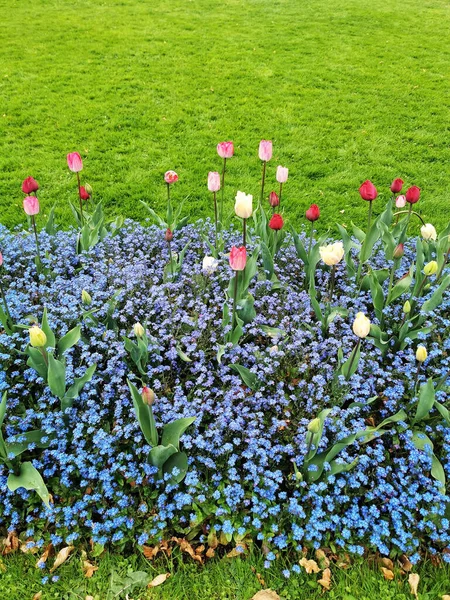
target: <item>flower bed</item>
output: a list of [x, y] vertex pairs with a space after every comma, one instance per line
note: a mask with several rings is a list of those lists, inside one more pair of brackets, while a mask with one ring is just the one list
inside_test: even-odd
[[[373, 222], [366, 235], [356, 228], [352, 238], [341, 227], [342, 247], [325, 248], [325, 237], [308, 248], [309, 233], [281, 235], [284, 223], [270, 230], [260, 214], [254, 214], [255, 228], [246, 232], [246, 263], [232, 262], [222, 252], [204, 262], [214, 245], [215, 223], [199, 221], [167, 232], [159, 226], [128, 222], [104, 232], [99, 240], [81, 249], [77, 229], [39, 233], [40, 259], [34, 264], [35, 238], [26, 232], [0, 229], [0, 243], [4, 261], [2, 279], [10, 315], [0, 336], [0, 391], [7, 390], [3, 430], [6, 443], [28, 442], [20, 457], [9, 452], [10, 464], [0, 465], [0, 526], [38, 545], [92, 541], [98, 544], [143, 544], [175, 536], [199, 539], [213, 548], [219, 543], [245, 546], [251, 541], [266, 543], [269, 563], [279, 550], [333, 545], [360, 554], [368, 547], [386, 554], [406, 553], [414, 563], [422, 548], [439, 553], [450, 545], [448, 490], [444, 475], [450, 476], [450, 424], [448, 411], [449, 321], [448, 229], [435, 240], [418, 237], [411, 220], [412, 237], [401, 240], [409, 215], [396, 226], [390, 199], [385, 211]], [[154, 414], [157, 431], [180, 418], [196, 418], [184, 431], [176, 450], [188, 456], [186, 474], [177, 462], [170, 470], [148, 458], [152, 448], [144, 420]], [[10, 489], [7, 476], [16, 475], [25, 460], [39, 472], [51, 497], [47, 508], [35, 489]], [[65, 365], [66, 386], [60, 394], [50, 375], [53, 355]], [[226, 253], [242, 239], [240, 230], [219, 231], [219, 241]], [[79, 326], [80, 339], [48, 354], [61, 338]], [[93, 365], [97, 365], [72, 399], [67, 389]], [[47, 335], [43, 345], [27, 331], [35, 321]], [[35, 368], [39, 352], [47, 357], [48, 374]], [[20, 436], [33, 430], [43, 433], [35, 442]], [[143, 339], [148, 357], [136, 351]], [[132, 396], [145, 385], [143, 400]], [[239, 272], [243, 272], [236, 295], [234, 286]], [[48, 323], [42, 323], [45, 306]]]

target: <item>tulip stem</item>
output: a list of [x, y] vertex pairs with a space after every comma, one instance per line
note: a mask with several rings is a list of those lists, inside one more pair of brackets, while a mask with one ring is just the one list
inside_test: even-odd
[[224, 158], [222, 173], [221, 182], [221, 194], [220, 215], [220, 221], [222, 227], [223, 221], [224, 199], [224, 184], [225, 180], [226, 164], [226, 158]]
[[333, 265], [332, 268], [330, 278], [329, 299], [329, 303], [331, 304], [333, 296], [334, 291], [335, 281], [336, 265]]
[[279, 197], [279, 202], [281, 205], [282, 189], [282, 184], [280, 181]]
[[45, 363], [48, 367], [48, 358], [47, 353], [43, 347], [40, 347], [39, 350], [41, 353], [43, 357]]
[[388, 288], [387, 301], [389, 302], [390, 297], [393, 284], [394, 276], [399, 264], [399, 259], [394, 259], [394, 262], [391, 270], [389, 284]]
[[311, 449], [314, 437], [314, 434], [311, 430], [310, 434], [306, 453], [305, 457], [306, 461]]
[[243, 221], [243, 245], [245, 248], [246, 244], [246, 240], [247, 226], [247, 219], [244, 218]]
[[408, 211], [399, 211], [393, 214], [395, 215], [392, 216], [397, 216], [397, 222], [398, 220], [399, 215], [404, 214], [408, 214], [409, 218], [410, 218], [412, 214], [413, 214], [418, 217], [421, 221], [423, 225], [425, 225], [425, 221], [423, 219], [416, 211], [412, 211], [412, 206], [410, 203], [410, 207]]
[[368, 229], [370, 228], [372, 215], [372, 211], [373, 205], [372, 207], [373, 202], [371, 201], [369, 201], [368, 219]]
[[314, 225], [312, 220], [311, 222], [311, 229], [309, 241], [308, 255], [310, 255], [312, 247], [313, 238], [314, 230]]
[[362, 341], [359, 337], [357, 343], [355, 346], [352, 353], [346, 377], [347, 381], [349, 379], [352, 367], [358, 350], [361, 342]]
[[450, 254], [450, 246], [443, 260], [443, 262], [439, 271], [436, 278], [436, 281], [439, 281], [440, 278], [447, 262]]
[[168, 204], [167, 211], [167, 219], [168, 223], [167, 223], [169, 228], [172, 228], [172, 212], [171, 208], [170, 191], [170, 184], [166, 182], [167, 188], [167, 200]]
[[214, 201], [214, 205], [215, 223], [215, 241], [216, 255], [218, 252], [218, 211], [217, 204], [216, 191], [213, 192]]
[[37, 257], [40, 264], [41, 262], [40, 249], [37, 231], [35, 217], [35, 215], [32, 215], [31, 217], [33, 229], [35, 237], [36, 243]]
[[80, 213], [81, 226], [82, 225], [84, 224], [83, 208], [82, 203], [81, 190], [81, 186], [79, 172], [77, 172], [78, 194], [79, 193]]
[[415, 379], [414, 381], [413, 392], [416, 390], [418, 381], [419, 375], [420, 370], [421, 362], [416, 360], [416, 367], [417, 367]]
[[6, 296], [2, 283], [1, 278], [0, 279], [0, 291], [5, 309], [6, 314], [9, 320], [11, 325], [13, 324], [12, 319], [10, 311], [7, 303]]
[[171, 271], [172, 277], [173, 279], [174, 273], [174, 269], [172, 253], [171, 246], [171, 242], [169, 241], [168, 240], [169, 258], [171, 267]]
[[233, 331], [235, 327], [236, 315], [237, 296], [238, 288], [238, 281], [239, 271], [236, 271], [235, 274], [234, 288], [233, 303], [232, 325], [232, 329]]
[[261, 191], [260, 202], [260, 206], [261, 208], [262, 204], [264, 197], [265, 175], [266, 177], [266, 161], [263, 161], [263, 167], [262, 180]]

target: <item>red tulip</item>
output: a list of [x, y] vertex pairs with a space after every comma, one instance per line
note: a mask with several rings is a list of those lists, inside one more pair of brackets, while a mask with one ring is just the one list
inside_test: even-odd
[[269, 227], [273, 230], [277, 231], [282, 229], [284, 224], [284, 223], [283, 219], [281, 215], [276, 213], [271, 218], [269, 222]]
[[230, 252], [229, 259], [230, 267], [235, 271], [243, 271], [246, 265], [247, 255], [245, 246], [239, 247], [233, 246]]
[[82, 200], [87, 200], [90, 198], [90, 194], [89, 194], [84, 186], [80, 186], [80, 196]]
[[23, 201], [23, 206], [25, 213], [29, 216], [33, 216], [38, 214], [40, 209], [39, 202], [36, 196], [26, 196]]
[[420, 197], [420, 188], [416, 186], [412, 186], [407, 190], [406, 195], [406, 201], [411, 204], [414, 204], [418, 202]]
[[278, 207], [280, 203], [279, 196], [275, 193], [277, 192], [272, 191], [269, 196], [269, 202], [272, 208]]
[[170, 170], [166, 172], [164, 176], [164, 179], [167, 184], [171, 184], [177, 182], [178, 180], [178, 176], [176, 172], [172, 170]]
[[394, 179], [390, 187], [390, 189], [394, 194], [397, 193], [401, 192], [403, 185], [404, 181], [402, 179], [398, 178], [396, 179]]
[[32, 193], [37, 191], [39, 189], [39, 185], [37, 181], [32, 177], [30, 176], [25, 179], [22, 184], [22, 192], [28, 195]]
[[169, 227], [166, 231], [165, 235], [165, 239], [167, 242], [171, 242], [173, 239], [173, 233]]
[[81, 171], [83, 167], [82, 160], [80, 155], [78, 152], [68, 153], [67, 158], [68, 166], [71, 171], [77, 173]]
[[227, 159], [232, 157], [234, 153], [234, 147], [233, 142], [229, 141], [227, 142], [220, 142], [217, 146], [217, 151], [219, 156], [224, 159]]
[[371, 201], [375, 200], [378, 194], [376, 188], [370, 180], [366, 180], [359, 188], [359, 192], [362, 198], [363, 199], [367, 201]]
[[311, 222], [313, 222], [319, 219], [320, 215], [320, 210], [317, 204], [312, 204], [305, 214], [306, 219], [310, 221]]

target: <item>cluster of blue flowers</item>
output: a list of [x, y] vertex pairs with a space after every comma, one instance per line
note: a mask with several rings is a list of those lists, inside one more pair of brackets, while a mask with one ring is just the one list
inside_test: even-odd
[[[326, 420], [320, 449], [404, 409], [409, 414], [417, 402], [415, 349], [419, 340], [407, 340], [406, 349], [383, 356], [370, 340], [363, 340], [358, 371], [348, 382], [335, 377], [340, 347], [347, 358], [357, 341], [350, 327], [358, 310], [375, 320], [370, 292], [357, 292], [342, 263], [337, 269], [335, 303], [349, 310], [349, 317], [337, 317], [324, 335], [311, 307], [302, 264], [289, 240], [276, 258], [276, 271], [281, 287], [260, 276], [251, 283], [257, 316], [245, 329], [239, 345], [228, 349], [218, 364], [217, 347], [223, 343], [222, 308], [231, 271], [225, 258], [213, 274], [202, 273], [202, 259], [209, 252], [204, 237], [211, 234], [210, 223], [199, 222], [174, 233], [172, 248], [175, 253], [189, 243], [181, 273], [175, 281], [163, 284], [163, 272], [168, 260], [168, 248], [162, 230], [128, 221], [116, 236], [109, 235], [88, 252], [76, 254], [76, 231], [60, 231], [54, 236], [40, 233], [42, 262], [50, 274], [36, 278], [33, 236], [0, 228], [0, 245], [4, 258], [3, 280], [13, 321], [28, 324], [30, 315], [40, 321], [45, 305], [53, 331], [59, 336], [82, 323], [82, 340], [66, 353], [68, 379], [80, 376], [88, 365], [97, 364], [95, 375], [63, 418], [59, 403], [36, 372], [28, 367], [23, 353], [29, 340], [26, 329], [10, 336], [0, 332], [0, 391], [8, 390], [5, 438], [33, 429], [43, 429], [52, 441], [47, 449], [28, 448], [27, 457], [43, 476], [54, 502], [48, 510], [35, 493], [21, 488], [12, 494], [7, 487], [8, 468], [0, 465], [0, 530], [16, 530], [39, 546], [88, 539], [100, 544], [150, 543], [161, 538], [192, 533], [204, 542], [214, 536], [232, 544], [249, 538], [269, 545], [268, 563], [279, 550], [333, 545], [361, 554], [367, 546], [388, 555], [393, 548], [417, 560], [422, 546], [435, 553], [450, 545], [449, 500], [431, 474], [431, 455], [427, 448], [419, 451], [413, 443], [407, 422], [365, 443], [357, 441], [340, 452], [338, 460], [355, 464], [348, 471], [309, 483], [295, 474], [302, 471], [308, 444], [308, 424], [323, 408], [333, 408]], [[186, 479], [176, 486], [158, 479], [148, 460], [149, 448], [139, 428], [126, 379], [155, 390], [154, 412], [158, 427], [181, 417], [198, 417], [181, 439], [190, 461]], [[449, 293], [430, 318], [435, 328], [423, 340], [429, 355], [419, 374], [419, 384], [428, 377], [439, 378], [450, 368]], [[136, 376], [125, 350], [123, 336], [131, 337], [135, 322], [142, 322], [153, 341], [146, 380]], [[437, 427], [425, 427], [446, 473], [450, 477], [450, 429], [442, 419]], [[257, 374], [258, 389], [250, 390], [230, 366], [236, 362]], [[388, 329], [401, 319], [402, 299], [384, 309]], [[97, 322], [83, 318], [82, 289], [89, 291]], [[326, 290], [330, 270], [322, 264], [317, 271], [317, 289]], [[370, 260], [374, 269], [386, 266], [380, 251]], [[408, 247], [402, 264], [405, 272], [414, 252]], [[225, 234], [228, 249], [238, 238], [232, 231]], [[111, 326], [105, 318], [116, 294]], [[437, 399], [446, 402], [446, 392], [440, 391]], [[267, 326], [279, 329], [281, 333], [268, 332]], [[180, 358], [180, 348], [190, 361]]]

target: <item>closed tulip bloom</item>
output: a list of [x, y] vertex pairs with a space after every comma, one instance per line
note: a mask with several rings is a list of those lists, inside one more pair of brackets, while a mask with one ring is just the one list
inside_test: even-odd
[[229, 259], [230, 267], [235, 271], [242, 271], [245, 269], [247, 257], [246, 248], [243, 246], [238, 248], [233, 246], [230, 252]]
[[239, 217], [245, 219], [251, 217], [253, 212], [252, 205], [253, 196], [249, 194], [248, 195], [243, 192], [238, 191], [235, 200], [235, 214]]
[[361, 198], [367, 201], [372, 201], [376, 199], [377, 195], [378, 195], [377, 190], [373, 183], [369, 180], [367, 180], [359, 187], [359, 192], [361, 196]]
[[436, 261], [433, 260], [428, 263], [424, 266], [424, 273], [426, 276], [430, 276], [436, 274], [438, 269], [438, 265]]
[[401, 208], [405, 207], [406, 203], [406, 196], [404, 195], [400, 195], [396, 198], [395, 203], [397, 208]]
[[261, 140], [259, 147], [259, 157], [262, 161], [266, 162], [270, 160], [272, 157], [272, 142], [267, 140]]
[[411, 305], [408, 299], [404, 304], [403, 307], [403, 311], [405, 314], [409, 314], [411, 311]]
[[168, 170], [164, 175], [164, 179], [167, 184], [172, 184], [178, 181], [178, 176], [176, 172], [172, 170]]
[[82, 200], [88, 200], [90, 197], [90, 195], [84, 186], [80, 186], [80, 188], [79, 193]]
[[169, 227], [166, 231], [165, 235], [165, 239], [167, 242], [171, 242], [173, 239], [173, 233]]
[[209, 172], [208, 175], [208, 190], [211, 192], [216, 192], [220, 190], [220, 174], [217, 172]]
[[89, 293], [84, 289], [83, 288], [81, 296], [82, 298], [82, 303], [86, 305], [87, 306], [91, 305], [92, 301], [92, 299]]
[[81, 171], [83, 169], [83, 165], [81, 157], [79, 153], [77, 152], [72, 152], [74, 153], [69, 153], [67, 156], [67, 160], [68, 166], [71, 171], [76, 173]]
[[22, 184], [22, 191], [27, 195], [37, 191], [39, 189], [39, 185], [37, 181], [32, 177], [30, 176], [25, 179]]
[[404, 181], [400, 178], [395, 178], [397, 179], [394, 179], [390, 187], [390, 190], [394, 193], [399, 193], [402, 189]]
[[144, 386], [142, 390], [141, 396], [143, 401], [146, 405], [150, 406], [154, 403], [155, 399], [155, 394], [153, 390], [146, 386]]
[[1, 251], [0, 253], [0, 267], [2, 267], [3, 263], [3, 257]]
[[325, 264], [329, 266], [333, 266], [339, 263], [342, 259], [344, 255], [344, 249], [342, 241], [339, 241], [332, 244], [325, 246], [321, 246], [319, 249], [319, 253], [322, 260]]
[[219, 263], [217, 259], [212, 256], [205, 256], [203, 260], [202, 267], [202, 269], [204, 273], [209, 275], [213, 273], [217, 270]]
[[269, 222], [269, 227], [273, 230], [277, 231], [282, 229], [284, 224], [283, 217], [279, 214], [274, 214], [271, 218]]
[[319, 219], [320, 215], [320, 210], [317, 204], [312, 204], [309, 209], [305, 212], [305, 216], [308, 221], [313, 222]]
[[309, 422], [307, 428], [309, 432], [315, 434], [319, 433], [320, 429], [321, 422], [319, 418], [314, 418], [313, 420]]
[[276, 175], [276, 179], [278, 183], [286, 183], [286, 182], [288, 178], [288, 168], [280, 166], [277, 167]]
[[423, 362], [426, 360], [428, 355], [427, 350], [424, 345], [421, 345], [417, 347], [416, 354], [416, 359], [417, 361], [422, 363]]
[[43, 330], [36, 325], [30, 328], [29, 331], [30, 344], [34, 347], [45, 347], [47, 341], [47, 337]]
[[138, 322], [134, 324], [133, 329], [134, 333], [137, 338], [140, 338], [144, 336], [145, 332], [144, 328], [140, 322]]
[[220, 142], [217, 146], [217, 151], [219, 156], [224, 159], [227, 159], [232, 157], [234, 153], [234, 145], [232, 141], [227, 141], [225, 142]]
[[23, 205], [24, 211], [28, 216], [33, 216], [38, 214], [40, 210], [39, 202], [36, 196], [26, 196], [23, 201]]
[[88, 183], [85, 184], [85, 189], [87, 193], [88, 193], [90, 197], [91, 196], [93, 192], [93, 190], [92, 186]]
[[396, 259], [402, 258], [404, 254], [404, 245], [405, 244], [401, 243], [397, 245], [393, 253], [393, 258]]
[[371, 324], [369, 318], [366, 317], [363, 312], [358, 312], [354, 321], [352, 329], [356, 336], [362, 339], [367, 337], [370, 331]]
[[280, 205], [280, 200], [278, 194], [275, 193], [277, 192], [272, 191], [269, 196], [269, 202], [271, 207], [274, 208]]
[[428, 223], [421, 227], [421, 234], [424, 240], [429, 241], [429, 240], [436, 241], [437, 237], [437, 233], [435, 228], [432, 224]]
[[420, 197], [420, 188], [416, 186], [412, 186], [407, 190], [406, 195], [406, 201], [411, 204], [414, 204], [418, 202]]

